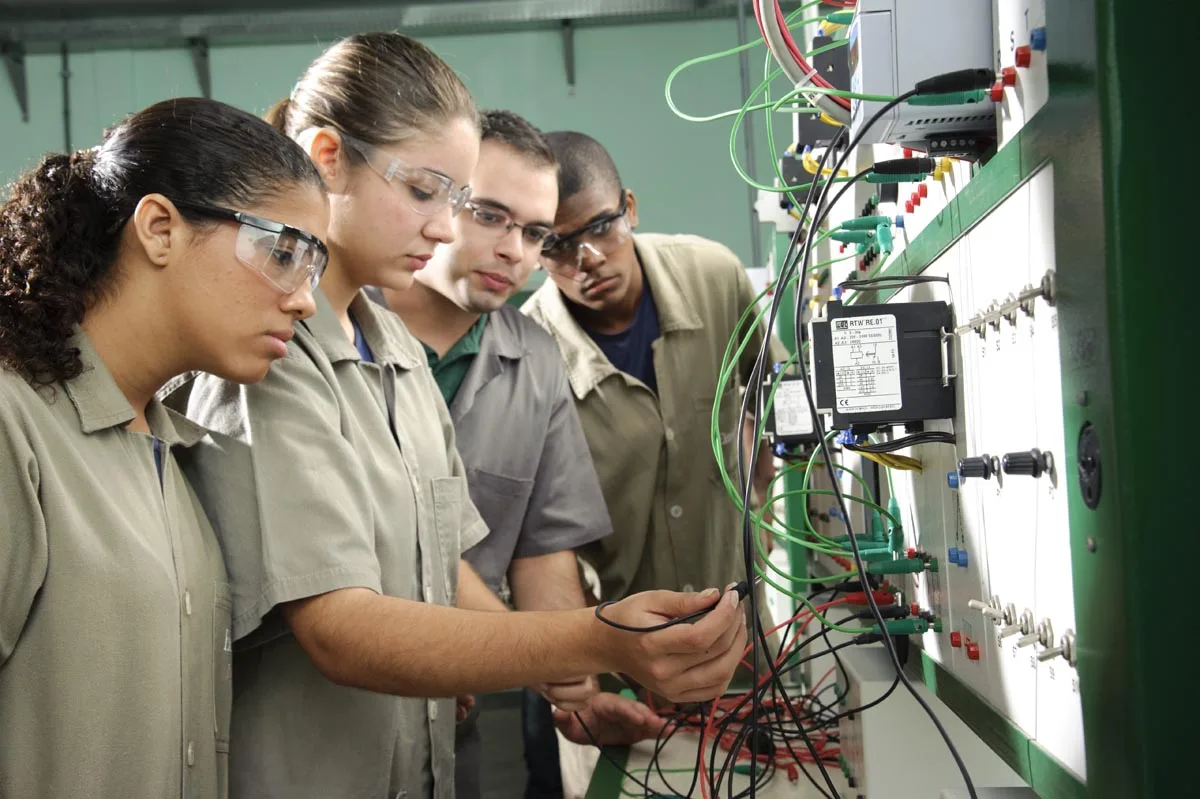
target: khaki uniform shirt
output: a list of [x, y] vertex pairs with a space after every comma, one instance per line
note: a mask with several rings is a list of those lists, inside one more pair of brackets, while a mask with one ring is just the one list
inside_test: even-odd
[[[205, 432], [153, 401], [145, 411], [152, 435], [128, 430], [134, 411], [84, 334], [77, 333], [71, 345], [80, 349], [84, 370], [78, 378], [39, 392], [14, 373], [0, 369], [0, 797], [23, 799], [74, 797], [160, 797], [208, 799], [225, 796], [231, 692], [230, 595], [217, 541], [174, 458], [179, 449], [194, 444]], [[155, 463], [154, 438], [160, 442], [161, 480]]]
[[264, 382], [243, 387], [202, 375], [172, 399], [187, 398], [189, 415], [210, 425], [215, 432], [185, 465], [222, 541], [234, 590], [235, 684], [230, 794], [247, 799], [393, 799], [397, 797], [453, 799], [455, 700], [402, 698], [335, 685], [324, 677], [285, 626], [277, 605], [343, 588], [362, 587], [390, 596], [444, 605], [453, 605], [460, 554], [485, 536], [486, 528], [470, 501], [450, 419], [420, 346], [396, 316], [359, 294], [350, 307], [375, 361], [363, 362], [322, 292], [316, 292], [317, 315], [297, 326], [287, 357], [274, 364]]
[[[756, 296], [741, 264], [728, 247], [694, 236], [637, 234], [634, 245], [658, 310], [661, 337], [653, 343], [657, 395], [636, 379], [616, 369], [573, 317], [556, 285], [548, 280], [521, 309], [549, 330], [558, 343], [613, 524], [614, 534], [578, 550], [599, 573], [604, 600], [650, 589], [697, 590], [745, 579], [740, 515], [721, 480], [710, 437], [712, 407], [718, 402], [723, 457], [730, 474], [735, 475], [740, 434], [740, 387], [750, 375], [762, 339], [760, 329], [742, 355], [736, 379], [717, 397], [720, 366], [737, 321]], [[787, 354], [777, 340], [772, 345], [773, 360], [786, 361]]]

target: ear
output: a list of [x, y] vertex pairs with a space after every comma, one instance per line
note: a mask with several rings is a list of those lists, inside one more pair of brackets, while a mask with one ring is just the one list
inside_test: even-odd
[[626, 215], [631, 227], [635, 229], [638, 225], [637, 206], [636, 198], [631, 189], [625, 189], [626, 197]]
[[344, 147], [341, 137], [336, 131], [328, 128], [309, 128], [298, 137], [298, 143], [306, 150], [325, 183], [329, 192], [335, 194], [345, 193], [349, 178], [348, 163], [343, 153]]
[[166, 266], [172, 254], [180, 252], [187, 244], [190, 231], [179, 211], [169, 199], [160, 194], [150, 194], [143, 197], [136, 207], [131, 219], [133, 230], [148, 259], [157, 266]]

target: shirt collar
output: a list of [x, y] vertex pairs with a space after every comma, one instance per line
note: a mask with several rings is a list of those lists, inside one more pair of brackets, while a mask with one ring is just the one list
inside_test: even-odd
[[[77, 327], [68, 345], [79, 350], [82, 369], [81, 374], [65, 383], [65, 391], [79, 416], [81, 431], [90, 434], [115, 427], [124, 427], [136, 418], [136, 412], [120, 389], [86, 334]], [[163, 405], [155, 398], [147, 405], [146, 414], [147, 422], [153, 435], [172, 445], [192, 446], [207, 434], [206, 429]]]
[[[402, 369], [413, 369], [424, 361], [423, 353], [419, 356], [412, 345], [397, 335], [395, 329], [400, 320], [392, 312], [370, 300], [363, 291], [358, 291], [350, 305], [350, 311], [358, 325], [377, 363], [381, 365], [393, 365]], [[346, 335], [337, 316], [322, 290], [313, 292], [317, 310], [314, 316], [302, 322], [332, 363], [349, 360], [362, 360], [353, 343]]]
[[[576, 398], [582, 400], [606, 378], [618, 372], [591, 337], [584, 331], [570, 311], [563, 296], [553, 281], [547, 280], [535, 295], [544, 314], [551, 333], [557, 340], [567, 366], [568, 378]], [[646, 284], [653, 295], [658, 314], [660, 331], [665, 334], [679, 331], [701, 329], [703, 325], [695, 308], [679, 286], [677, 273], [661, 258], [657, 249], [636, 233], [634, 239], [635, 251], [642, 267]]]
[[517, 309], [506, 306], [484, 317], [489, 320], [480, 345], [481, 353], [487, 351], [505, 359], [518, 360], [528, 353], [516, 323], [522, 316]]
[[439, 358], [435, 350], [422, 341], [422, 346], [431, 366], [438, 362], [455, 360], [460, 357], [468, 355], [478, 355], [481, 351], [481, 343], [488, 325], [488, 315], [483, 313], [460, 338], [447, 351], [445, 355]]

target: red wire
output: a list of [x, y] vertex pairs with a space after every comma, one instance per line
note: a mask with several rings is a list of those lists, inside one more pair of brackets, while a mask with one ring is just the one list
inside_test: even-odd
[[[797, 46], [787, 26], [785, 17], [779, 4], [778, 0], [775, 0], [775, 13], [783, 40], [788, 50], [798, 65], [807, 76], [814, 71]], [[811, 84], [826, 88], [835, 88], [818, 73], [812, 75]], [[833, 101], [845, 109], [850, 110], [850, 103], [847, 98], [829, 95]], [[842, 5], [838, 7], [846, 8], [851, 6]], [[760, 30], [763, 28], [760, 20]]]

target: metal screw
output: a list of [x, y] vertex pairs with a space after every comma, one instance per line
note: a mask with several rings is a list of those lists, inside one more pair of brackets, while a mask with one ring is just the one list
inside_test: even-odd
[[1095, 553], [1097, 549], [1097, 543], [1094, 537], [1089, 536], [1086, 540], [1087, 549], [1089, 553]]
[[1089, 396], [1087, 390], [1081, 390], [1077, 392], [1076, 399], [1076, 403], [1081, 406], [1087, 406], [1089, 401]]

